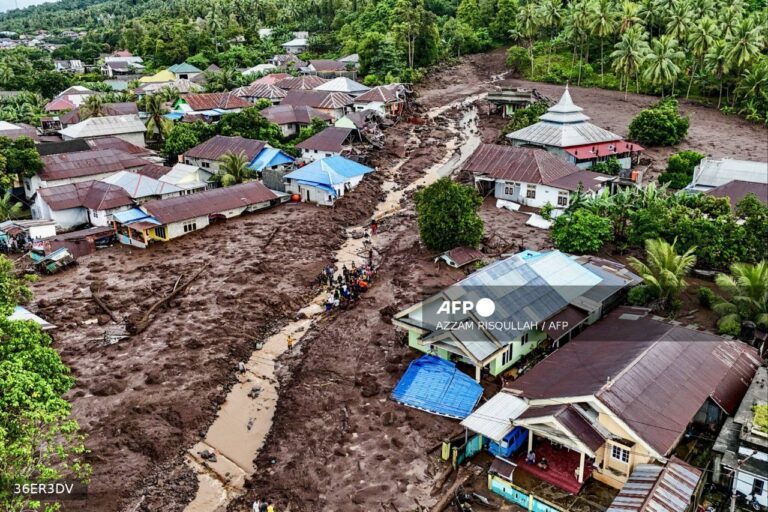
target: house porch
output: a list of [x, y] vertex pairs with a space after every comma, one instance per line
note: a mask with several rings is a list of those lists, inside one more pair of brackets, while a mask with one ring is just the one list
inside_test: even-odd
[[[537, 464], [530, 464], [526, 462], [527, 450], [522, 450], [511, 460], [516, 464], [515, 481], [518, 481], [517, 472], [523, 472], [528, 475], [544, 481], [569, 493], [576, 494], [580, 492], [591, 475], [593, 470], [591, 462], [584, 454], [553, 443], [545, 438], [530, 435], [529, 439], [533, 440], [529, 447], [535, 454]], [[546, 458], [548, 465], [546, 470], [538, 465], [542, 458]], [[578, 478], [580, 467], [583, 475], [580, 482]]]

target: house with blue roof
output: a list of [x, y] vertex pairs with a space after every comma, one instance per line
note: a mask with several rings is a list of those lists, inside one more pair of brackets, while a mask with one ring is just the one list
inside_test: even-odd
[[497, 377], [512, 368], [538, 347], [548, 349], [568, 341], [586, 326], [596, 321], [611, 308], [622, 301], [628, 288], [642, 281], [619, 263], [590, 256], [573, 256], [554, 250], [545, 252], [525, 251], [486, 266], [459, 282], [396, 314], [393, 318], [393, 324], [408, 331], [409, 345], [413, 349], [474, 367], [476, 381], [480, 381], [483, 371]]
[[300, 195], [302, 201], [311, 202], [321, 205], [332, 206], [336, 200], [357, 186], [366, 174], [374, 172], [374, 169], [340, 156], [333, 156], [319, 160], [286, 174], [284, 178], [286, 192]]

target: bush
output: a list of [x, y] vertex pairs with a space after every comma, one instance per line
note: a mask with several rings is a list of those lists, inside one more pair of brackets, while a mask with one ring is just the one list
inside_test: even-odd
[[704, 286], [698, 288], [697, 293], [700, 305], [707, 308], [711, 308], [717, 298], [713, 290]]
[[730, 335], [736, 337], [740, 335], [741, 329], [740, 323], [735, 319], [726, 317], [718, 322], [718, 330], [720, 334], [725, 335]]
[[552, 237], [556, 247], [565, 252], [571, 252], [579, 254], [594, 253], [600, 250], [606, 242], [612, 240], [613, 234], [613, 229], [611, 220], [580, 208], [573, 213], [558, 216], [552, 228]]
[[659, 176], [659, 184], [667, 184], [674, 189], [681, 189], [688, 185], [692, 180], [694, 169], [704, 157], [704, 155], [695, 151], [686, 150], [675, 154], [669, 157], [666, 170]]
[[687, 134], [689, 123], [688, 118], [680, 115], [677, 101], [673, 99], [666, 99], [641, 112], [630, 122], [629, 133], [630, 138], [638, 141], [642, 144], [652, 146], [669, 146], [679, 144]]
[[552, 215], [554, 208], [554, 207], [549, 201], [539, 210], [539, 215], [546, 220], [550, 220], [552, 219]]
[[483, 223], [477, 212], [482, 203], [482, 199], [473, 187], [457, 183], [448, 178], [442, 178], [433, 184], [417, 192], [414, 196], [416, 207], [418, 225], [422, 242], [430, 249], [442, 251], [452, 249], [459, 246], [477, 247], [482, 237], [484, 229]]
[[523, 75], [530, 72], [530, 60], [528, 50], [520, 46], [512, 46], [507, 50], [506, 61], [507, 66], [511, 68], [521, 75]]
[[634, 287], [629, 291], [628, 296], [628, 301], [630, 305], [637, 306], [644, 306], [648, 304], [651, 300], [655, 298], [651, 290], [645, 285], [639, 285]]
[[511, 117], [509, 123], [502, 129], [502, 135], [516, 131], [536, 123], [539, 121], [539, 117], [547, 111], [547, 104], [543, 102], [536, 102], [525, 108], [516, 110]]
[[612, 176], [618, 175], [622, 168], [620, 163], [617, 158], [612, 157], [607, 160], [602, 162], [598, 162], [591, 166], [590, 170], [594, 172], [600, 173]]

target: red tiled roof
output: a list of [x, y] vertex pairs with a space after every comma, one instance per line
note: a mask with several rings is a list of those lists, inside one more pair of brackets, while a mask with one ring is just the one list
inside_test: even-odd
[[216, 109], [220, 109], [225, 110], [247, 108], [251, 106], [251, 104], [231, 92], [225, 93], [212, 93], [198, 94], [192, 93], [185, 95], [182, 99], [195, 111], [200, 111]]
[[679, 326], [649, 317], [646, 310], [624, 307], [615, 310], [548, 357], [507, 387], [530, 399], [551, 399], [594, 395], [643, 440], [661, 455], [666, 455], [673, 449], [702, 405], [709, 397], [729, 414], [734, 412], [744, 395], [760, 362], [756, 349], [742, 342], [726, 340], [716, 335]]
[[303, 149], [308, 149], [333, 152], [341, 152], [344, 147], [344, 143], [346, 142], [352, 132], [350, 128], [329, 127], [296, 145], [296, 148]]
[[486, 176], [490, 178], [536, 184], [549, 184], [558, 179], [580, 171], [578, 167], [562, 160], [542, 149], [527, 148], [489, 144], [482, 144], [470, 157], [462, 168], [478, 175]]
[[226, 154], [238, 154], [244, 152], [249, 161], [257, 156], [266, 145], [264, 141], [239, 137], [230, 137], [217, 135], [192, 148], [183, 155], [189, 158], [202, 159], [216, 161]]
[[147, 163], [145, 160], [116, 149], [105, 149], [62, 154], [47, 155], [42, 157], [44, 168], [38, 175], [42, 181], [52, 181], [71, 178], [90, 176], [112, 172], [142, 167]]
[[120, 187], [99, 181], [87, 181], [73, 184], [67, 184], [39, 189], [38, 192], [47, 205], [53, 210], [60, 210], [83, 207], [95, 210], [106, 210], [131, 205], [133, 201], [126, 191]]
[[568, 147], [562, 148], [567, 152], [578, 159], [585, 160], [601, 157], [606, 157], [631, 152], [635, 153], [644, 151], [643, 147], [636, 143], [624, 141], [613, 141], [577, 146]]
[[345, 64], [335, 60], [320, 59], [318, 60], [310, 60], [309, 63], [316, 71], [321, 72], [342, 71], [346, 69]]
[[193, 194], [147, 202], [142, 206], [145, 210], [163, 224], [167, 224], [180, 221], [204, 216], [272, 200], [278, 198], [275, 194], [259, 182], [249, 182], [243, 184], [209, 190]]
[[344, 93], [338, 92], [330, 92], [306, 90], [290, 90], [282, 100], [280, 105], [286, 105], [307, 106], [320, 109], [335, 109], [354, 104], [354, 99], [350, 96]]
[[329, 80], [313, 75], [308, 75], [306, 76], [287, 78], [274, 83], [279, 87], [289, 90], [299, 89], [306, 90], [311, 90], [329, 81]]
[[281, 125], [296, 123], [301, 124], [309, 124], [312, 118], [318, 118], [325, 121], [329, 121], [333, 118], [326, 113], [307, 106], [283, 105], [281, 104], [264, 109], [260, 112], [265, 118], [274, 123]]

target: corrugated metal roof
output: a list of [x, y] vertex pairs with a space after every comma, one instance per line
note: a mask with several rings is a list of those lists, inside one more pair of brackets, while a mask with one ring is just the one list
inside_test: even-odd
[[206, 187], [213, 173], [192, 165], [178, 163], [173, 166], [169, 172], [159, 178], [158, 180], [175, 185], [183, 189], [194, 189]]
[[639, 153], [646, 149], [636, 143], [624, 141], [613, 141], [594, 144], [590, 144], [565, 148], [567, 153], [579, 159], [587, 159], [607, 157], [625, 153]]
[[228, 136], [217, 135], [188, 150], [184, 155], [185, 158], [203, 159], [214, 161], [221, 159], [224, 155], [245, 153], [246, 157], [250, 161], [258, 155], [266, 145], [266, 142], [258, 140], [245, 138], [237, 136], [230, 137]]
[[286, 178], [324, 185], [331, 186], [347, 182], [353, 178], [375, 171], [371, 168], [340, 156], [334, 156], [315, 161], [310, 164], [295, 170], [285, 176]]
[[391, 85], [386, 85], [374, 87], [374, 88], [355, 98], [355, 103], [381, 102], [385, 104], [395, 102], [401, 99], [400, 94], [402, 87], [400, 84], [393, 84]]
[[341, 62], [335, 60], [323, 59], [319, 59], [315, 60], [310, 60], [309, 64], [314, 70], [318, 72], [322, 72], [343, 71], [345, 68], [345, 64]]
[[316, 118], [329, 122], [332, 118], [329, 114], [305, 105], [281, 105], [269, 107], [261, 111], [262, 115], [271, 122], [281, 125], [290, 124], [310, 124], [312, 118]]
[[[132, 102], [122, 102], [118, 103], [107, 103], [102, 106], [102, 116], [113, 116], [137, 114], [139, 111], [136, 103]], [[87, 111], [76, 108], [60, 116], [60, 120], [63, 125], [70, 125], [78, 123], [87, 118], [88, 118]]]
[[71, 138], [79, 138], [100, 137], [112, 135], [138, 133], [142, 133], [146, 132], [146, 128], [143, 122], [139, 119], [138, 115], [133, 114], [131, 115], [121, 115], [115, 116], [93, 117], [87, 119], [76, 124], [71, 125], [59, 131], [64, 136]]
[[152, 154], [152, 152], [146, 148], [138, 146], [118, 137], [102, 137], [95, 139], [91, 139], [86, 141], [89, 147], [95, 150], [115, 149], [131, 155], [140, 156], [144, 156]]
[[261, 171], [267, 168], [290, 163], [295, 159], [281, 150], [269, 147], [262, 150], [258, 156], [250, 163], [249, 168], [254, 170]]
[[605, 438], [596, 427], [579, 412], [574, 405], [567, 404], [553, 405], [530, 407], [518, 417], [516, 424], [525, 425], [526, 420], [537, 419], [551, 416], [572, 436], [579, 440], [586, 447], [595, 453], [605, 442]]
[[498, 443], [514, 428], [512, 421], [518, 418], [528, 407], [526, 401], [510, 393], [502, 391], [492, 397], [461, 422], [462, 426], [474, 432], [482, 435]]
[[163, 176], [170, 172], [172, 168], [161, 165], [152, 163], [149, 163], [144, 166], [135, 170], [134, 172], [159, 180]]
[[758, 199], [764, 203], [768, 203], [768, 185], [762, 185], [745, 181], [735, 180], [706, 191], [706, 193], [715, 197], [727, 197], [733, 208], [747, 195], [751, 193], [755, 194]]
[[463, 169], [471, 172], [476, 175], [481, 175], [496, 179], [536, 184], [548, 184], [558, 179], [582, 171], [578, 167], [562, 160], [542, 149], [516, 147], [491, 144], [481, 144], [464, 164]]
[[305, 76], [286, 78], [275, 83], [278, 87], [289, 90], [301, 89], [302, 90], [311, 90], [329, 81], [329, 80], [313, 75], [307, 75]]
[[296, 145], [297, 148], [302, 149], [336, 152], [340, 152], [344, 149], [345, 143], [349, 139], [352, 129], [348, 128], [329, 127]]
[[191, 93], [184, 96], [179, 100], [185, 102], [194, 111], [203, 111], [216, 109], [229, 110], [248, 108], [252, 106], [249, 102], [239, 97], [233, 92], [226, 92], [224, 93], [205, 93], [201, 94], [195, 93]]
[[182, 63], [173, 65], [166, 69], [169, 71], [176, 74], [181, 73], [201, 73], [203, 71], [193, 65], [184, 62]]
[[273, 200], [277, 198], [275, 194], [259, 182], [250, 182], [232, 186], [204, 191], [198, 193], [165, 199], [149, 201], [141, 207], [160, 222], [166, 224], [209, 215]]
[[[331, 92], [340, 92], [355, 95], [364, 93], [370, 91], [370, 88], [346, 77], [338, 77], [316, 87], [315, 88], [316, 91]], [[344, 69], [344, 65], [340, 63], [342, 69]]]
[[38, 193], [46, 204], [54, 211], [83, 207], [95, 210], [106, 210], [132, 204], [132, 199], [125, 190], [118, 186], [98, 181], [88, 181], [72, 184], [67, 184], [39, 189]]
[[287, 93], [285, 89], [280, 88], [273, 84], [253, 84], [251, 85], [239, 88], [234, 91], [239, 97], [248, 98], [263, 98], [271, 100], [279, 100], [285, 97]]
[[590, 190], [597, 191], [607, 183], [612, 181], [613, 178], [607, 175], [585, 170], [579, 171], [550, 181], [547, 185], [560, 189], [575, 192], [581, 187], [585, 190]]
[[768, 163], [763, 162], [729, 159], [716, 159], [704, 158], [695, 169], [692, 184], [696, 187], [708, 188], [720, 186], [735, 180], [764, 184], [768, 183]]
[[71, 178], [89, 176], [122, 170], [143, 167], [147, 162], [140, 158], [115, 149], [104, 149], [61, 154], [48, 155], [42, 157], [44, 168], [38, 175], [42, 181], [50, 181]]
[[125, 171], [121, 171], [101, 180], [102, 182], [111, 184], [119, 187], [125, 190], [132, 199], [139, 199], [147, 197], [179, 193], [183, 190], [171, 184], [134, 172]]
[[621, 490], [606, 512], [685, 512], [690, 504], [698, 482], [703, 472], [673, 456], [665, 466], [646, 464], [637, 465]]
[[329, 92], [314, 90], [315, 91], [295, 89], [289, 91], [281, 101], [281, 105], [307, 106], [320, 109], [333, 109], [342, 108], [351, 105], [354, 101], [352, 97], [342, 92]]
[[276, 85], [276, 83], [284, 79], [291, 78], [291, 75], [284, 73], [270, 73], [250, 83], [251, 86], [263, 84], [268, 85]]
[[13, 313], [8, 316], [8, 320], [15, 321], [31, 321], [39, 325], [42, 330], [49, 330], [55, 328], [55, 326], [21, 306], [15, 306]]

